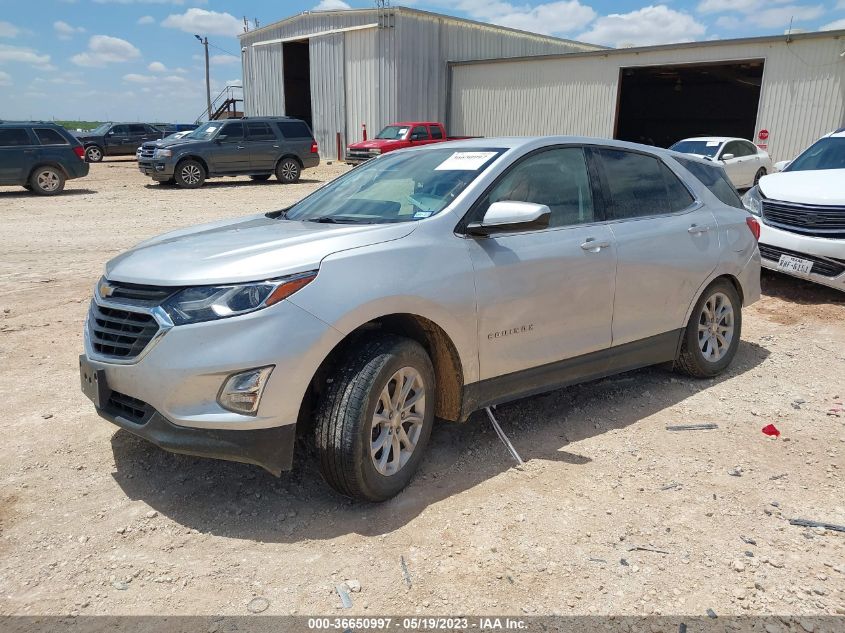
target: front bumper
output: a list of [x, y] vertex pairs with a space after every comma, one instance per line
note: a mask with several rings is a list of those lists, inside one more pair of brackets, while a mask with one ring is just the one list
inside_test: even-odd
[[157, 180], [168, 180], [174, 177], [175, 169], [175, 165], [164, 161], [158, 160], [140, 159], [138, 162], [139, 171], [145, 175]]
[[[798, 277], [845, 292], [845, 240], [824, 238], [802, 235], [768, 225], [761, 221], [761, 233], [759, 242], [762, 258], [762, 266], [768, 269]], [[778, 263], [781, 253], [814, 261], [813, 267], [808, 274], [778, 269]]]

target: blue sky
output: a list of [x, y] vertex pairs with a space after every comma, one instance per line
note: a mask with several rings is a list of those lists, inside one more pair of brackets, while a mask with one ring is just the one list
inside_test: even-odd
[[[212, 48], [212, 93], [217, 93], [229, 83], [240, 83], [241, 73], [237, 33], [242, 31], [244, 15], [264, 25], [305, 10], [372, 6], [371, 2], [352, 0], [312, 0], [306, 2], [259, 0], [230, 1], [213, 0], [0, 0], [0, 111], [0, 118], [191, 121], [203, 111], [205, 98], [202, 47], [192, 34], [208, 35]], [[665, 2], [582, 0], [557, 0], [525, 2], [518, 0], [413, 0], [408, 6], [564, 37], [612, 46], [629, 46], [783, 33], [792, 21], [794, 30], [845, 29], [845, 0], [672, 0]]]

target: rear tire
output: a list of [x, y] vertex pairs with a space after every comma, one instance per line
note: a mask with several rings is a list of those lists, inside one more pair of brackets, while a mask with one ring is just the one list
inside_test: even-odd
[[178, 186], [191, 189], [200, 187], [204, 184], [206, 177], [206, 173], [202, 164], [190, 158], [179, 163], [176, 168], [174, 176], [175, 181]]
[[681, 351], [675, 365], [678, 369], [691, 376], [699, 378], [711, 378], [723, 372], [731, 363], [739, 346], [742, 322], [741, 302], [737, 290], [729, 280], [719, 279], [706, 288], [695, 305], [683, 336]]
[[357, 499], [376, 502], [391, 498], [407, 486], [421, 462], [433, 426], [436, 384], [431, 360], [423, 347], [414, 340], [388, 335], [356, 345], [341, 360], [332, 374], [317, 408], [315, 436], [321, 471], [327, 483], [340, 493]]
[[88, 146], [85, 150], [85, 156], [87, 161], [93, 163], [97, 163], [103, 161], [103, 150], [99, 146], [94, 145]]
[[257, 175], [251, 175], [249, 176], [251, 180], [258, 182], [264, 182], [270, 179], [270, 174], [259, 174]]
[[301, 168], [298, 161], [292, 158], [283, 158], [278, 164], [275, 171], [276, 178], [281, 182], [285, 184], [292, 184], [297, 182], [300, 178], [301, 172]]
[[34, 193], [45, 196], [56, 195], [62, 192], [65, 184], [65, 177], [61, 170], [55, 167], [47, 166], [36, 168], [30, 177], [29, 185]]
[[759, 182], [760, 179], [767, 174], [767, 172], [765, 168], [760, 168], [755, 175], [753, 183], [753, 186], [756, 186]]

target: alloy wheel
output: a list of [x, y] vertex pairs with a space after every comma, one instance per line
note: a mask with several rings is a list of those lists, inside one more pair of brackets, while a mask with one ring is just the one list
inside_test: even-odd
[[199, 167], [195, 165], [187, 165], [182, 168], [181, 174], [182, 178], [185, 183], [190, 185], [194, 185], [200, 182], [201, 177], [201, 173]]
[[709, 362], [717, 362], [722, 359], [729, 349], [734, 336], [735, 326], [733, 305], [727, 295], [721, 292], [716, 292], [708, 298], [703, 305], [699, 315], [698, 328], [698, 338], [699, 348], [705, 360]]
[[96, 147], [90, 147], [86, 150], [86, 154], [90, 162], [99, 162], [102, 158], [102, 154], [100, 150]]
[[394, 475], [405, 466], [413, 454], [423, 428], [426, 402], [425, 397], [426, 391], [422, 376], [417, 370], [411, 367], [404, 367], [395, 372], [381, 391], [372, 420], [370, 455], [376, 470], [384, 476]]
[[284, 180], [288, 181], [295, 180], [297, 173], [297, 165], [291, 161], [286, 161], [281, 165], [280, 170]]
[[52, 192], [57, 190], [60, 185], [60, 177], [54, 170], [43, 170], [37, 174], [36, 180], [39, 188], [45, 192]]

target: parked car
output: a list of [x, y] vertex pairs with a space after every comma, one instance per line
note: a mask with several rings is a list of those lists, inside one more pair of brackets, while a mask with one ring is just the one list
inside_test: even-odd
[[672, 145], [670, 149], [680, 152], [700, 156], [708, 160], [719, 162], [724, 168], [729, 178], [736, 188], [743, 189], [756, 185], [761, 177], [774, 171], [771, 159], [767, 152], [745, 139], [726, 137], [696, 137], [682, 140]]
[[359, 164], [386, 153], [413, 146], [430, 144], [456, 140], [464, 140], [472, 137], [447, 136], [444, 125], [437, 122], [403, 122], [389, 125], [382, 129], [376, 137], [370, 140], [350, 144], [347, 148], [345, 162], [352, 164]]
[[671, 362], [689, 375], [712, 378], [729, 367], [740, 341], [743, 307], [759, 299], [760, 260], [755, 235], [759, 227], [716, 165], [660, 149], [616, 141], [567, 137], [476, 140], [404, 150], [377, 158], [336, 179], [285, 210], [179, 230], [148, 241], [110, 261], [96, 288], [86, 325], [80, 362], [82, 387], [103, 418], [170, 451], [258, 464], [274, 474], [291, 467], [296, 430], [313, 432], [324, 478], [344, 495], [376, 501], [396, 495], [409, 481], [421, 461], [435, 418], [463, 422], [476, 409], [651, 364]]
[[164, 136], [164, 132], [151, 125], [142, 123], [103, 123], [92, 131], [83, 133], [77, 133], [77, 137], [84, 146], [86, 159], [90, 162], [100, 162], [106, 156], [133, 155], [136, 151], [137, 147], [148, 141], [160, 139]]
[[782, 171], [765, 177], [742, 198], [746, 208], [761, 220], [760, 250], [764, 267], [845, 291], [845, 127], [823, 137], [786, 165]]
[[319, 164], [318, 146], [309, 127], [301, 120], [285, 117], [260, 117], [245, 119], [208, 122], [182, 138], [167, 142], [143, 144], [139, 161], [139, 169], [154, 180], [187, 188], [201, 187], [208, 177], [249, 175], [255, 181], [267, 181], [273, 174], [282, 183], [296, 183], [303, 169], [315, 167]]
[[63, 191], [66, 180], [83, 177], [89, 173], [89, 165], [85, 162], [83, 146], [76, 138], [62, 127], [50, 122], [8, 122], [0, 121], [0, 185], [20, 185], [33, 192], [42, 195], [54, 195]]
[[[160, 146], [161, 144], [166, 142], [173, 141], [183, 138], [192, 132], [192, 130], [185, 130], [171, 133], [166, 136], [159, 141], [156, 141], [156, 144]], [[136, 151], [136, 160], [140, 160], [143, 148], [143, 146], [139, 146]]]

